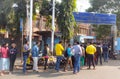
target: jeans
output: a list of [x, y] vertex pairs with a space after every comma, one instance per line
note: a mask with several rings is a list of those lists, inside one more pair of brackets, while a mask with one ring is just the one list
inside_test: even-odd
[[10, 63], [10, 70], [12, 73], [14, 66], [14, 64], [16, 59], [16, 55], [9, 55]]
[[76, 73], [80, 71], [80, 54], [78, 54], [74, 55], [75, 62], [74, 60], [74, 66], [73, 73]]
[[104, 62], [107, 62], [108, 60], [108, 52], [103, 52], [104, 60]]
[[1, 58], [1, 62], [0, 62], [2, 66], [0, 67], [2, 67], [2, 71], [9, 70], [10, 64], [9, 58]]
[[23, 55], [23, 72], [26, 73], [26, 63], [28, 56], [29, 55]]
[[55, 70], [59, 71], [60, 67], [60, 63], [63, 58], [63, 56], [57, 56], [57, 62], [56, 60]]

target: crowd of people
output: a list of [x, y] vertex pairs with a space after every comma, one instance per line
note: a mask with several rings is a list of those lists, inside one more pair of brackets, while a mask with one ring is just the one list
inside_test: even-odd
[[[8, 47], [8, 43], [4, 43], [4, 45], [3, 43], [1, 47], [0, 45], [0, 74], [1, 76], [5, 74], [7, 70], [8, 73], [9, 71], [9, 74], [12, 74], [13, 72], [15, 62], [18, 52], [17, 48], [15, 43], [13, 43], [9, 46]], [[22, 48], [23, 61], [22, 65], [23, 69], [23, 73], [26, 74], [27, 74], [27, 66], [31, 66], [33, 70], [33, 72], [38, 72], [38, 66], [39, 50], [40, 42], [34, 42], [31, 50], [29, 47], [29, 42], [27, 41], [25, 41], [25, 43]], [[42, 54], [45, 60], [44, 69], [45, 71], [47, 66], [49, 55], [50, 57], [50, 50], [48, 46], [48, 44], [45, 44], [43, 52], [43, 54]], [[31, 62], [31, 58], [32, 60], [32, 65]]]
[[[96, 69], [95, 66], [99, 64], [98, 63], [99, 61], [101, 66], [103, 64], [102, 59], [103, 57], [104, 61], [104, 62], [108, 62], [109, 57], [108, 56], [110, 50], [107, 44], [106, 43], [102, 44], [100, 43], [92, 44], [94, 43], [89, 43], [85, 45], [78, 43], [80, 42], [75, 42], [74, 45], [68, 44], [67, 48], [65, 49], [62, 44], [62, 41], [59, 41], [59, 43], [55, 45], [55, 54], [56, 59], [55, 66], [54, 66], [56, 71], [58, 72], [62, 69], [61, 68], [66, 72], [68, 70], [74, 71], [73, 72], [73, 74], [77, 74], [84, 66], [88, 66], [87, 70], [88, 69], [91, 69], [91, 65], [93, 65], [93, 69], [95, 70]], [[9, 71], [10, 75], [11, 74], [13, 73], [15, 61], [18, 53], [18, 51], [15, 43], [12, 43], [8, 48], [8, 45], [9, 44], [5, 43], [1, 46], [0, 47], [0, 75], [4, 75], [5, 73], [5, 71]], [[23, 46], [22, 50], [23, 58], [23, 73], [26, 74], [27, 74], [27, 61], [29, 57], [32, 57], [33, 62], [32, 67], [33, 72], [39, 72], [38, 66], [39, 54], [39, 50], [40, 42], [34, 42], [31, 50], [29, 47], [29, 43], [27, 40]], [[42, 55], [44, 59], [44, 70], [46, 70], [48, 65], [48, 61], [50, 57], [51, 56], [52, 56], [48, 43], [44, 45], [44, 51], [43, 49]], [[65, 61], [62, 67], [60, 67], [63, 60], [64, 59]]]
[[[104, 62], [108, 62], [109, 56], [108, 56], [111, 51], [111, 47], [110, 49], [107, 43], [91, 43], [91, 42], [85, 45], [78, 43], [80, 42], [75, 42], [73, 46], [72, 47], [69, 43], [68, 46], [65, 50], [62, 45], [62, 41], [60, 41], [56, 46], [55, 48], [57, 60], [56, 62], [55, 69], [58, 73], [60, 69], [60, 64], [62, 60], [62, 59], [66, 58], [66, 62], [64, 66], [64, 71], [67, 71], [68, 63], [70, 67], [69, 66], [70, 70], [73, 70], [73, 74], [75, 74], [79, 72], [81, 68], [82, 69], [84, 66], [88, 66], [87, 70], [88, 69], [91, 69], [91, 65], [93, 65], [93, 69], [95, 70], [96, 69], [95, 66], [99, 64], [97, 63], [100, 62], [100, 65], [103, 65], [103, 59], [104, 61]], [[63, 58], [63, 51], [66, 51], [64, 52], [64, 56]]]

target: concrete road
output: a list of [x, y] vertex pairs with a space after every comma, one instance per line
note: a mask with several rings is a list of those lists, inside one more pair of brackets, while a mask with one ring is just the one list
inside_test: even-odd
[[103, 64], [102, 66], [98, 65], [100, 66], [96, 66], [96, 70], [92, 70], [91, 68], [91, 70], [87, 70], [86, 67], [82, 69], [79, 73], [74, 75], [73, 73], [72, 75], [72, 71], [69, 71], [65, 72], [61, 71], [56, 73], [56, 72], [53, 71], [55, 70], [50, 70], [50, 69], [46, 71], [43, 71], [43, 68], [41, 68], [39, 69], [39, 73], [35, 73], [31, 71], [29, 71], [27, 75], [24, 75], [22, 72], [22, 70], [15, 70], [15, 71], [14, 73], [10, 75], [0, 76], [0, 79], [120, 79], [120, 60], [111, 60], [107, 63], [103, 63]]

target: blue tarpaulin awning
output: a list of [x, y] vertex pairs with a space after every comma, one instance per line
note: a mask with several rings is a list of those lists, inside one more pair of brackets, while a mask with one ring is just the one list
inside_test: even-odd
[[114, 14], [110, 14], [96, 13], [82, 12], [73, 12], [74, 17], [76, 21], [76, 22], [87, 23], [93, 24], [106, 25], [116, 25], [116, 15]]

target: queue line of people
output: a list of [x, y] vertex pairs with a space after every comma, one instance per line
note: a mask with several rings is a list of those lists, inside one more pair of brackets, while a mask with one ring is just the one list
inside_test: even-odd
[[[73, 70], [73, 74], [75, 74], [79, 72], [82, 67], [86, 65], [87, 66], [89, 67], [86, 69], [91, 69], [91, 65], [93, 65], [93, 69], [95, 70], [96, 64], [97, 66], [99, 61], [101, 66], [103, 64], [102, 59], [103, 57], [104, 61], [104, 62], [108, 62], [108, 57], [109, 51], [108, 53], [109, 49], [107, 45], [108, 44], [103, 44], [103, 45], [99, 43], [94, 44], [90, 42], [91, 43], [88, 43], [86, 47], [83, 47], [83, 45], [80, 45], [79, 42], [76, 42], [72, 47], [69, 43], [68, 46], [65, 50], [62, 45], [62, 41], [60, 41], [59, 44], [57, 44], [55, 48], [56, 52], [57, 60], [55, 68], [55, 69], [58, 73], [60, 69], [59, 65], [60, 67], [60, 62], [62, 61], [63, 57], [63, 52], [66, 58], [66, 62], [66, 63], [64, 67], [64, 71], [66, 71], [69, 63], [70, 67], [70, 70]], [[66, 49], [67, 51], [68, 56], [66, 57]], [[72, 66], [71, 64], [72, 62]]]
[[[9, 48], [7, 43], [6, 43], [1, 46], [0, 47], [0, 74], [1, 76], [4, 75], [6, 71], [10, 73], [8, 74], [12, 74], [13, 73], [15, 61], [18, 53], [18, 51], [16, 47], [16, 44], [14, 43], [13, 42]], [[25, 45], [24, 43], [22, 50], [23, 58], [23, 65], [22, 63], [23, 67], [23, 73], [26, 74], [27, 74], [27, 59], [28, 61], [29, 57], [32, 57], [33, 61], [33, 67], [32, 65], [33, 69], [33, 72], [38, 72], [38, 64], [39, 50], [40, 42], [36, 42], [33, 44], [32, 51], [29, 47], [29, 42], [27, 41], [25, 41]], [[48, 57], [50, 54], [50, 50], [48, 46], [48, 44], [45, 44], [43, 52], [44, 52], [43, 55], [43, 56], [45, 59], [44, 70], [46, 70], [46, 68], [48, 61]]]
[[[74, 46], [71, 47], [71, 45], [69, 43], [67, 49], [66, 50], [67, 52], [65, 53], [69, 54], [67, 56], [67, 60], [64, 67], [64, 71], [66, 71], [66, 69], [69, 63], [70, 65], [71, 70], [73, 70], [73, 74], [75, 74], [80, 71], [80, 58], [82, 54], [82, 49], [80, 45], [79, 46], [79, 42], [76, 42]], [[56, 65], [55, 64], [55, 69], [58, 73], [60, 69], [60, 63], [63, 58], [63, 51], [65, 51], [62, 45], [62, 41], [60, 41], [59, 44], [58, 43], [55, 47], [55, 50], [57, 58]], [[73, 58], [71, 57], [74, 56]]]
[[[66, 70], [67, 72], [68, 67], [68, 63], [70, 66], [70, 70], [73, 70], [73, 74], [75, 74], [79, 72], [81, 68], [82, 67], [87, 63], [88, 68], [86, 69], [91, 69], [91, 64], [93, 65], [93, 69], [95, 69], [95, 65], [99, 64], [98, 63], [98, 60], [100, 60], [100, 64], [102, 65], [102, 54], [103, 54], [104, 58], [104, 61], [107, 62], [108, 62], [108, 48], [104, 43], [102, 47], [100, 44], [97, 44], [96, 46], [91, 43], [88, 44], [85, 48], [77, 42], [72, 46], [69, 44], [68, 43], [68, 47], [65, 49], [64, 48], [62, 44], [62, 41], [59, 42], [59, 43], [55, 45], [56, 60], [55, 69], [58, 73], [60, 70], [60, 64], [63, 58], [65, 57], [63, 55], [65, 50], [68, 53], [67, 54], [66, 61], [63, 68], [65, 72]], [[13, 43], [11, 44], [11, 48], [8, 48], [8, 44], [3, 44], [0, 48], [0, 54], [1, 56], [0, 63], [1, 61], [0, 66], [0, 75], [4, 75], [5, 71], [5, 70], [9, 70], [10, 73], [14, 72], [13, 71], [14, 65], [18, 51], [17, 50], [16, 45], [17, 44]], [[23, 73], [26, 74], [27, 74], [26, 67], [27, 69], [27, 65], [26, 63], [31, 51], [31, 53], [33, 61], [33, 70], [34, 72], [38, 72], [38, 61], [39, 51], [39, 47], [40, 43], [38, 42], [34, 43], [33, 48], [32, 46], [32, 50], [30, 49], [29, 48], [29, 42], [26, 41], [23, 47]], [[46, 70], [48, 61], [50, 54], [50, 50], [48, 46], [48, 44], [45, 44], [43, 52], [43, 56], [45, 60], [44, 66], [44, 70]], [[97, 51], [97, 55], [96, 53]], [[102, 53], [103, 51], [104, 53]]]
[[[33, 72], [37, 72], [38, 73], [39, 72], [38, 68], [38, 64], [39, 50], [40, 42], [34, 42], [32, 49], [32, 50], [29, 49], [29, 42], [26, 41], [26, 45], [25, 43], [24, 46], [23, 50], [24, 48], [23, 53], [23, 73], [26, 74], [27, 74], [26, 67], [27, 69], [27, 64], [26, 63], [29, 56], [29, 54], [31, 57], [32, 55], [33, 63], [33, 70], [32, 68]], [[47, 43], [46, 45], [45, 43], [42, 55], [43, 56], [45, 61], [44, 64], [44, 70], [46, 70], [49, 56], [51, 55], [50, 50]], [[30, 51], [31, 51], [31, 55], [30, 55]]]

